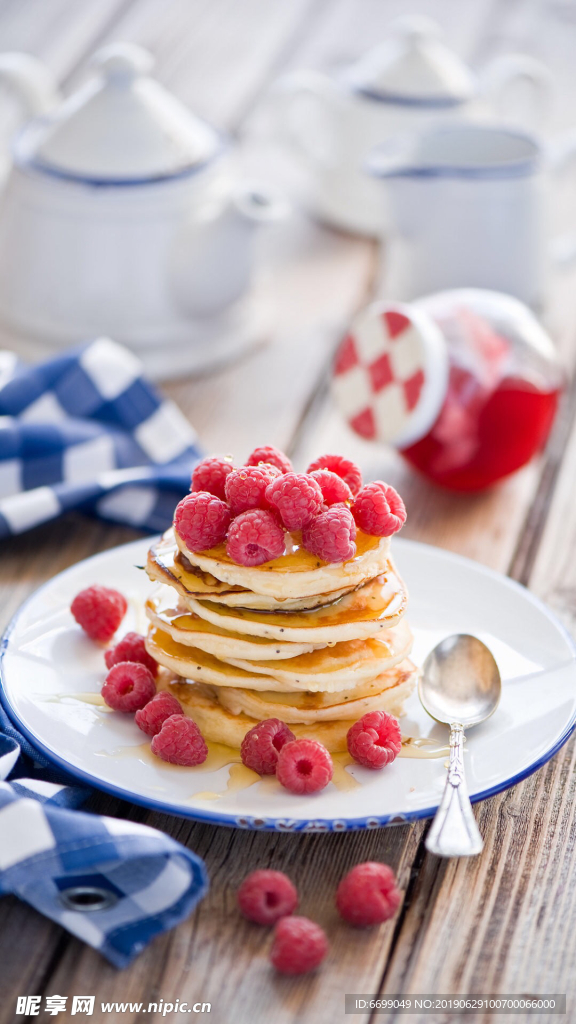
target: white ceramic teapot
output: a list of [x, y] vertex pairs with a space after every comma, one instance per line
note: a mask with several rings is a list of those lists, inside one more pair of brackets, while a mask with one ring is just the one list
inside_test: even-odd
[[0, 78], [18, 91], [32, 116], [13, 144], [13, 162], [0, 203], [0, 327], [4, 340], [26, 357], [41, 358], [68, 345], [105, 333], [136, 351], [152, 376], [165, 377], [220, 361], [246, 343], [251, 329], [249, 292], [253, 228], [284, 213], [284, 201], [267, 189], [235, 183], [226, 140], [150, 77], [151, 55], [132, 44], [115, 44], [96, 53], [94, 74], [80, 90], [63, 101], [45, 68], [23, 54], [0, 55]]
[[438, 25], [424, 16], [404, 16], [392, 24], [388, 39], [333, 78], [314, 71], [297, 72], [283, 80], [276, 93], [281, 134], [305, 179], [305, 200], [316, 216], [338, 227], [371, 235], [380, 233], [382, 226], [382, 202], [376, 185], [366, 180], [362, 168], [372, 148], [401, 132], [420, 132], [439, 122], [450, 123], [454, 118], [475, 120], [502, 110], [514, 96], [508, 90], [517, 80], [528, 80], [534, 113], [542, 116], [548, 103], [551, 77], [543, 66], [531, 57], [512, 54], [495, 59], [480, 81], [444, 42]]

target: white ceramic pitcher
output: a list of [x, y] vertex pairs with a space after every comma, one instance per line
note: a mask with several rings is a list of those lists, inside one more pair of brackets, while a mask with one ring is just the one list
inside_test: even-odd
[[544, 67], [528, 55], [510, 54], [496, 59], [479, 79], [444, 42], [438, 25], [423, 16], [405, 16], [392, 23], [388, 39], [337, 75], [329, 76], [313, 71], [297, 72], [284, 80], [277, 91], [279, 129], [290, 153], [305, 177], [305, 201], [316, 215], [335, 226], [376, 236], [382, 228], [382, 202], [375, 184], [364, 178], [362, 168], [372, 148], [401, 132], [421, 132], [438, 123], [488, 118], [504, 110], [511, 95], [508, 91], [522, 79], [530, 84], [531, 127], [542, 117], [550, 97], [551, 77]]

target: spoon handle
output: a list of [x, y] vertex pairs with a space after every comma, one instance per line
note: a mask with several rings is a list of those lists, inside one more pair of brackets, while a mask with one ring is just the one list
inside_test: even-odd
[[484, 846], [474, 817], [465, 782], [463, 753], [464, 731], [462, 724], [452, 723], [450, 735], [450, 754], [448, 771], [444, 793], [426, 840], [427, 850], [441, 857], [471, 856], [479, 854]]

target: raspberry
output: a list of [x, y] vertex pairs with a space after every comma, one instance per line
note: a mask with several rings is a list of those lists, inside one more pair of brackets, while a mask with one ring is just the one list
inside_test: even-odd
[[267, 488], [265, 495], [270, 505], [278, 511], [285, 527], [289, 530], [300, 530], [319, 512], [323, 504], [322, 492], [318, 482], [305, 474], [300, 474], [289, 472], [273, 481]]
[[275, 926], [273, 936], [273, 942], [270, 958], [273, 965], [279, 972], [291, 975], [303, 974], [315, 969], [324, 960], [329, 948], [328, 941], [325, 933], [319, 925], [305, 917], [295, 916], [285, 916]]
[[127, 602], [123, 595], [113, 589], [98, 585], [94, 585], [81, 591], [73, 600], [70, 609], [74, 618], [91, 639], [100, 642], [106, 642], [110, 640], [118, 628], [127, 610]]
[[237, 894], [238, 905], [244, 917], [258, 924], [267, 925], [275, 924], [281, 918], [292, 914], [298, 903], [297, 891], [290, 879], [283, 872], [272, 870], [256, 870], [247, 876], [240, 887]]
[[394, 915], [401, 901], [401, 895], [396, 886], [395, 874], [389, 866], [378, 862], [364, 862], [351, 869], [341, 881], [336, 891], [336, 906], [341, 916], [347, 923], [359, 927], [365, 927], [382, 923]]
[[263, 446], [255, 448], [247, 460], [246, 465], [251, 467], [260, 463], [267, 463], [272, 465], [279, 469], [281, 473], [291, 472], [293, 468], [291, 462], [285, 454], [273, 446]]
[[200, 730], [193, 720], [179, 713], [172, 715], [165, 720], [159, 732], [152, 738], [151, 749], [154, 754], [163, 760], [173, 764], [188, 766], [194, 766], [202, 763], [207, 759], [208, 749]]
[[262, 775], [271, 775], [275, 773], [279, 752], [286, 743], [296, 738], [287, 725], [274, 717], [260, 722], [246, 733], [241, 746], [241, 754], [242, 762], [249, 768]]
[[352, 506], [352, 512], [358, 527], [368, 534], [384, 537], [390, 536], [401, 529], [406, 519], [406, 511], [403, 501], [394, 488], [381, 481], [376, 481], [363, 487], [356, 497]]
[[284, 533], [271, 512], [260, 509], [254, 509], [243, 513], [233, 520], [229, 528], [226, 551], [229, 557], [238, 564], [246, 566], [252, 566], [259, 565], [279, 557], [284, 553], [285, 547]]
[[277, 467], [264, 463], [258, 466], [250, 466], [234, 470], [226, 480], [225, 491], [233, 516], [254, 508], [268, 508], [264, 496], [267, 486], [272, 480], [281, 475]]
[[367, 713], [358, 721], [351, 726], [347, 733], [347, 745], [350, 755], [360, 764], [366, 767], [376, 769], [381, 768], [395, 760], [401, 750], [401, 733], [398, 721], [395, 717], [381, 710], [376, 710]]
[[320, 742], [310, 739], [295, 739], [284, 744], [279, 752], [276, 768], [276, 775], [279, 782], [292, 792], [300, 794], [308, 794], [323, 789], [331, 781], [333, 774], [333, 763], [329, 752]]
[[136, 725], [145, 733], [150, 736], [154, 736], [159, 733], [165, 721], [173, 715], [183, 715], [184, 713], [178, 700], [170, 693], [164, 691], [158, 693], [141, 709], [136, 711], [135, 718]]
[[343, 562], [353, 557], [356, 552], [356, 526], [350, 510], [344, 505], [338, 504], [332, 506], [312, 520], [302, 531], [302, 539], [304, 547], [310, 552], [326, 562]]
[[362, 486], [362, 477], [360, 469], [356, 464], [340, 455], [328, 454], [315, 459], [309, 466], [307, 472], [310, 473], [318, 469], [327, 469], [339, 476], [347, 483], [353, 495], [356, 495]]
[[223, 500], [225, 499], [225, 485], [227, 477], [233, 470], [232, 457], [228, 456], [206, 457], [198, 463], [192, 472], [191, 491], [196, 492], [204, 491], [212, 494]]
[[309, 475], [316, 480], [322, 491], [325, 505], [331, 506], [336, 503], [342, 503], [348, 501], [352, 501], [353, 495], [348, 485], [342, 478], [332, 471], [325, 469], [313, 470]]
[[139, 663], [126, 661], [115, 664], [109, 672], [103, 685], [101, 693], [107, 705], [117, 711], [133, 713], [142, 708], [153, 698], [156, 692], [156, 688], [152, 674], [147, 667]]
[[222, 542], [225, 538], [230, 521], [230, 511], [227, 505], [220, 499], [206, 491], [193, 492], [182, 499], [176, 507], [174, 518], [174, 525], [175, 529], [190, 551], [200, 551], [207, 550]]
[[154, 658], [147, 651], [145, 645], [145, 638], [141, 635], [134, 632], [130, 632], [125, 635], [115, 646], [105, 651], [104, 657], [107, 668], [112, 668], [116, 663], [128, 661], [142, 663], [149, 669], [153, 676], [157, 674], [158, 665]]

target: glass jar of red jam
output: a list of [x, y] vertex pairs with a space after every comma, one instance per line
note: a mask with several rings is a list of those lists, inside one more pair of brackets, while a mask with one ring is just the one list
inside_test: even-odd
[[335, 395], [351, 427], [364, 438], [394, 445], [411, 465], [436, 483], [455, 491], [477, 491], [488, 487], [523, 466], [544, 447], [554, 421], [564, 378], [551, 340], [526, 305], [504, 294], [476, 289], [461, 289], [432, 295], [410, 305], [385, 302], [375, 303], [357, 317], [336, 358], [333, 383]]

